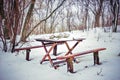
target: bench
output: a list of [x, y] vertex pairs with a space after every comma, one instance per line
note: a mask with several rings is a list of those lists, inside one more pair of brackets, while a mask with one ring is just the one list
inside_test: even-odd
[[32, 47], [28, 47], [16, 48], [15, 47], [14, 52], [17, 51], [18, 52], [22, 50], [26, 50], [26, 60], [29, 61], [31, 60], [29, 58], [31, 49], [34, 49], [39, 48], [44, 46], [34, 46]]
[[44, 45], [34, 46], [28, 47], [16, 48], [15, 47], [14, 52], [17, 51], [18, 52], [22, 50], [26, 50], [26, 60], [29, 61], [31, 60], [29, 58], [31, 49], [34, 49], [44, 47], [45, 51], [47, 51], [45, 47], [47, 46], [51, 46], [52, 43], [45, 43]]
[[[99, 51], [106, 50], [106, 48], [99, 48], [95, 49], [89, 50], [86, 51], [74, 54], [67, 55], [63, 56], [56, 57], [56, 60], [61, 60], [63, 61], [55, 62], [54, 61], [53, 65], [55, 69], [59, 66], [57, 64], [63, 63], [61, 62], [67, 62], [67, 71], [72, 72], [70, 73], [74, 73], [73, 66], [73, 62], [72, 62], [76, 56], [81, 56], [86, 54], [93, 53], [94, 65], [97, 64], [99, 65], [100, 64], [99, 59]], [[64, 61], [64, 60], [65, 60], [66, 61]]]

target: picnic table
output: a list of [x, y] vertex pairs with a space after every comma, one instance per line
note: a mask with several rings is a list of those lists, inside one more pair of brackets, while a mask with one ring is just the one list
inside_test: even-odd
[[[73, 64], [73, 62], [71, 61], [77, 62], [75, 58], [78, 56], [87, 55], [85, 54], [93, 53], [94, 65], [98, 64], [97, 65], [101, 64], [99, 60], [99, 51], [102, 51], [107, 49], [105, 48], [97, 48], [89, 50], [86, 50], [82, 52], [76, 53], [73, 54], [72, 52], [75, 47], [82, 41], [86, 39], [84, 38], [75, 39], [67, 40], [55, 40], [38, 38], [38, 39], [35, 40], [38, 41], [42, 43], [42, 44], [43, 45], [39, 44], [35, 46], [25, 47], [20, 48], [16, 48], [13, 50], [18, 52], [22, 50], [26, 50], [26, 60], [29, 61], [31, 60], [29, 58], [31, 49], [42, 48], [40, 47], [44, 48], [44, 49], [46, 53], [43, 57], [40, 63], [41, 64], [45, 61], [49, 61], [53, 68], [54, 67], [56, 70], [58, 66], [59, 68], [59, 64], [63, 63], [67, 63], [67, 71], [72, 72], [70, 73], [74, 73]], [[57, 47], [57, 46], [61, 44], [65, 44], [65, 47], [69, 50], [62, 56], [57, 56]], [[56, 56], [55, 58], [51, 58], [51, 54], [50, 56], [51, 51], [53, 51], [53, 55], [54, 55]], [[69, 43], [70, 41], [74, 41], [75, 43], [72, 44], [72, 48], [71, 45]], [[46, 48], [49, 46], [51, 48]], [[54, 59], [55, 61], [55, 62], [53, 61]]]
[[[84, 38], [75, 39], [67, 40], [57, 40], [45, 39], [39, 38], [35, 40], [41, 42], [44, 47], [46, 53], [42, 59], [40, 63], [41, 64], [45, 61], [46, 61], [46, 58], [49, 58], [47, 60], [51, 62], [50, 63], [53, 67], [53, 62], [51, 57], [50, 54], [53, 49], [53, 55], [55, 55], [56, 57], [57, 53], [57, 45], [61, 44], [65, 44], [66, 48], [67, 46], [68, 52], [65, 53], [65, 55], [73, 54], [72, 53], [73, 49], [82, 41], [86, 39]], [[69, 41], [75, 41], [74, 45], [71, 47], [70, 46], [68, 42]], [[44, 45], [49, 44], [51, 45], [49, 49], [48, 50], [46, 46]]]

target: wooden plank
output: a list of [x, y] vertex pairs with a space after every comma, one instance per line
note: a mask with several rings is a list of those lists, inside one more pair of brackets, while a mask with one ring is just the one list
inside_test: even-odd
[[56, 57], [56, 59], [64, 59], [77, 56], [84, 55], [90, 53], [99, 51], [106, 50], [106, 48], [99, 48], [97, 49], [89, 50], [82, 52], [74, 54], [67, 55], [63, 56]]
[[65, 58], [64, 60], [54, 62], [53, 64], [54, 66], [58, 64], [66, 62]]
[[[61, 66], [60, 64], [62, 63], [66, 63], [66, 60], [60, 60], [62, 61], [53, 62], [53, 67], [56, 69]], [[62, 64], [62, 67], [64, 65], [66, 64]]]
[[[25, 47], [19, 48], [15, 48], [14, 51], [18, 51], [23, 50], [32, 49], [37, 48], [44, 47], [44, 45], [39, 45], [41, 46], [37, 46]], [[45, 46], [51, 46], [53, 44], [47, 43], [49, 44], [45, 44]]]
[[42, 46], [38, 46], [26, 47], [19, 48], [15, 48], [14, 51], [24, 50], [37, 48], [43, 47], [43, 44]]
[[67, 39], [65, 40], [59, 40], [47, 39], [38, 38], [37, 40], [36, 38], [36, 41], [45, 42], [59, 42], [72, 41], [81, 41], [85, 40], [85, 38], [81, 38], [68, 40]]

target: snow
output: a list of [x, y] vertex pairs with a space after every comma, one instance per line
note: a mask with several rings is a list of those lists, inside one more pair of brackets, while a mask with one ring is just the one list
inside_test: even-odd
[[[109, 32], [105, 33], [102, 31], [104, 30], [96, 29], [98, 31], [90, 30], [89, 32], [75, 31], [74, 31], [70, 33], [69, 32], [63, 33], [57, 33], [53, 35], [64, 34], [66, 34], [71, 35], [66, 39], [69, 39], [78, 38], [83, 37], [87, 39], [83, 41], [79, 44], [77, 46], [73, 51], [73, 53], [74, 53], [87, 50], [96, 48], [103, 47], [107, 48], [107, 50], [102, 51], [99, 53], [101, 65], [93, 65], [93, 58], [92, 54], [88, 54], [83, 56], [78, 57], [77, 60], [81, 63], [74, 63], [74, 71], [76, 71], [77, 72], [73, 74], [68, 72], [67, 73], [67, 69], [66, 65], [64, 65], [55, 70], [50, 64], [47, 60], [47, 62], [43, 62], [43, 64], [40, 64], [40, 60], [41, 60], [45, 53], [44, 49], [43, 48], [33, 49], [31, 52], [30, 59], [33, 59], [30, 61], [26, 61], [25, 58], [25, 51], [22, 51], [18, 53], [17, 52], [13, 53], [7, 52], [7, 53], [0, 51], [0, 80], [60, 80], [58, 79], [63, 80], [120, 80], [120, 56], [117, 55], [120, 53], [120, 36], [119, 38], [120, 33], [112, 33], [111, 37]], [[45, 35], [38, 35], [36, 36], [34, 35], [28, 38], [33, 42], [31, 42], [24, 45], [28, 46], [37, 45], [41, 43], [36, 41], [33, 39], [42, 37], [43, 38], [47, 38], [52, 34], [47, 34]], [[58, 48], [58, 54], [64, 55], [64, 54], [67, 50], [68, 49], [64, 46], [66, 45], [59, 45]], [[69, 42], [69, 45], [72, 46], [74, 42]], [[52, 57], [56, 57], [54, 56], [51, 54]], [[63, 38], [61, 39], [65, 39], [67, 38]]]

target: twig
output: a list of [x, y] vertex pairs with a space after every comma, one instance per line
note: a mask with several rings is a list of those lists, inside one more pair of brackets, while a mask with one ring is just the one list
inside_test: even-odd
[[98, 73], [97, 71], [97, 75], [99, 75], [104, 76], [100, 73], [102, 73], [102, 67]]

